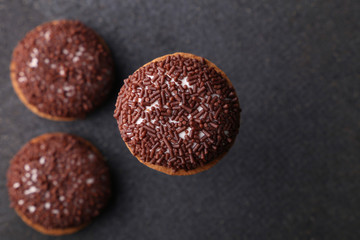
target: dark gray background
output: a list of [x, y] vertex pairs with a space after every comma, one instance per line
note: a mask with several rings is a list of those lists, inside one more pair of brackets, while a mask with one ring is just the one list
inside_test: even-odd
[[[0, 1], [0, 239], [52, 239], [36, 232], [24, 224], [9, 207], [5, 175], [9, 161], [22, 145], [35, 136], [48, 132], [61, 131], [77, 134], [92, 141], [107, 158], [112, 170], [115, 197], [105, 212], [83, 231], [59, 239], [309, 239], [360, 239], [360, 56], [360, 2], [356, 0], [292, 1], [198, 1], [142, 1], [138, 0], [116, 1], [71, 1], [65, 2], [45, 0], [35, 1]], [[151, 59], [176, 51], [190, 52], [208, 58], [225, 71], [235, 86], [243, 110], [241, 129], [235, 144], [225, 158], [211, 170], [194, 176], [182, 177], [167, 176], [143, 166], [132, 156], [123, 143], [112, 115], [117, 92], [124, 78]], [[14, 93], [9, 78], [9, 66], [12, 50], [25, 33], [41, 23], [60, 18], [79, 19], [99, 33], [111, 48], [117, 67], [117, 84], [108, 102], [84, 120], [72, 122], [54, 122], [39, 118], [26, 109]]]

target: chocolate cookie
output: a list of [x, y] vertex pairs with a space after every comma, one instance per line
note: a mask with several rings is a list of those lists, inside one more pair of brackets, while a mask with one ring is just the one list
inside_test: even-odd
[[101, 104], [105, 99], [111, 88], [113, 77], [113, 64], [110, 52], [104, 41], [91, 29], [87, 27], [79, 21], [71, 20], [57, 20], [40, 25], [28, 33], [19, 43], [14, 50], [10, 67], [10, 74], [13, 86], [21, 101], [32, 111], [36, 114], [47, 119], [67, 121], [82, 118], [88, 113]]
[[174, 53], [156, 59], [146, 64], [126, 79], [119, 93], [114, 114], [122, 137], [132, 154], [137, 157], [139, 161], [152, 168], [170, 175], [188, 175], [197, 173], [208, 169], [217, 163], [226, 153], [234, 142], [240, 125], [240, 108], [237, 95], [231, 83], [223, 71], [206, 59], [187, 53]]
[[7, 184], [11, 205], [24, 222], [39, 232], [50, 235], [58, 235], [69, 234], [77, 231], [89, 224], [93, 218], [97, 216], [107, 203], [111, 193], [109, 171], [104, 159], [97, 149], [89, 142], [79, 137], [63, 133], [52, 133], [39, 136], [29, 141], [12, 159], [7, 174]]

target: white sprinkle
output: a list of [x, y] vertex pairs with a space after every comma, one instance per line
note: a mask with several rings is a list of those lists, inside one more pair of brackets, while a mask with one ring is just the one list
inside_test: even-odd
[[38, 175], [36, 173], [32, 175], [31, 178], [32, 181], [35, 182], [37, 181], [37, 177]]
[[30, 213], [31, 213], [35, 212], [36, 208], [35, 206], [29, 206], [28, 209]]
[[70, 85], [66, 85], [66, 83], [63, 87], [63, 90], [66, 91], [66, 95], [70, 95], [71, 96], [75, 94], [75, 87]]
[[[211, 94], [211, 96], [212, 98], [217, 97], [219, 98], [221, 96], [217, 94]], [[231, 100], [229, 98], [225, 98], [227, 100]]]
[[63, 49], [62, 53], [63, 51], [63, 54], [67, 55], [69, 52], [67, 49]]
[[26, 165], [25, 163], [24, 168], [26, 171], [30, 171], [30, 167], [27, 163]]
[[202, 138], [205, 134], [204, 133], [200, 131], [199, 133], [199, 137]]
[[135, 124], [141, 124], [144, 120], [144, 118], [140, 117], [136, 122]]
[[72, 42], [72, 39], [71, 38], [67, 38], [67, 42], [70, 42], [68, 43]]
[[71, 97], [75, 95], [75, 93], [73, 92], [66, 92], [66, 94], [64, 94], [68, 97]]
[[91, 153], [88, 155], [88, 157], [90, 160], [94, 160], [95, 159], [95, 155]]
[[27, 65], [32, 68], [36, 68], [38, 65], [38, 59], [36, 58], [32, 58], [32, 61]]
[[59, 198], [59, 202], [60, 200], [61, 202], [65, 200], [65, 197], [64, 196], [60, 196]]
[[40, 156], [39, 162], [41, 165], [45, 164], [45, 161], [46, 159], [43, 155], [41, 158]]
[[73, 58], [73, 61], [74, 63], [78, 61], [79, 59], [79, 57], [77, 56]]
[[37, 173], [37, 169], [32, 169], [31, 172], [32, 174], [36, 174]]
[[74, 90], [74, 86], [64, 85], [63, 88], [64, 91], [70, 91]]
[[50, 202], [46, 202], [44, 205], [45, 209], [50, 209], [51, 205]]
[[[179, 133], [179, 137], [183, 139], [185, 139], [185, 135], [186, 137], [187, 133], [188, 135], [191, 129], [189, 126], [187, 129], [182, 132]], [[188, 133], [185, 132], [188, 131]]]
[[25, 176], [26, 178], [30, 178], [31, 174], [30, 173], [26, 173]]
[[24, 194], [27, 195], [38, 192], [39, 190], [39, 189], [33, 186], [30, 187], [30, 188], [24, 191]]
[[49, 62], [50, 62], [48, 58], [45, 58], [44, 61], [45, 64], [49, 64]]
[[39, 52], [37, 48], [33, 48], [33, 53], [36, 55], [38, 55]]
[[53, 69], [55, 69], [56, 68], [56, 64], [52, 64], [49, 66]]
[[23, 205], [24, 204], [24, 200], [22, 199], [21, 198], [18, 202], [18, 205]]
[[65, 95], [68, 97], [70, 97], [74, 95], [75, 95], [75, 88], [74, 86], [64, 85], [63, 88], [64, 91], [66, 91]]
[[28, 180], [24, 177], [21, 177], [22, 182], [26, 182]]
[[94, 183], [94, 178], [89, 178], [87, 179], [86, 180], [86, 184], [88, 184], [89, 185]]
[[81, 56], [82, 54], [83, 53], [79, 51], [74, 54], [77, 56]]
[[169, 119], [169, 122], [172, 123], [178, 123], [180, 121], [174, 121], [176, 120]]
[[13, 188], [16, 189], [20, 187], [20, 183], [19, 182], [15, 182], [13, 185]]
[[179, 133], [179, 137], [183, 139], [185, 139], [185, 136], [186, 134], [184, 130], [183, 132]]
[[62, 68], [59, 72], [60, 75], [63, 76], [65, 75], [65, 72]]
[[182, 87], [187, 86], [189, 88], [193, 88], [193, 86], [190, 86], [189, 82], [187, 81], [188, 77], [186, 77], [181, 80], [179, 81], [181, 81], [181, 85]]
[[32, 181], [28, 181], [27, 184], [27, 185], [31, 186], [29, 185], [32, 185]]
[[54, 209], [50, 212], [54, 214], [59, 214], [59, 210], [55, 209]]
[[24, 82], [28, 79], [25, 77], [19, 77], [18, 80], [18, 82]]
[[79, 51], [81, 52], [85, 51], [85, 49], [81, 44], [79, 47]]
[[24, 72], [19, 72], [19, 76], [25, 76]]
[[50, 192], [48, 191], [46, 191], [44, 196], [46, 197], [44, 198], [50, 198]]
[[51, 182], [54, 184], [52, 185], [56, 185], [54, 186], [58, 185], [58, 182], [56, 181]]
[[50, 39], [51, 31], [48, 31], [44, 33], [44, 36], [47, 41], [51, 40]]

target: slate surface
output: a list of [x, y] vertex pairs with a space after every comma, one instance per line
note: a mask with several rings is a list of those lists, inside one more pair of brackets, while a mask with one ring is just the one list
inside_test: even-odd
[[[64, 1], [38, 0], [10, 1], [0, 0], [0, 239], [53, 239], [36, 232], [24, 224], [9, 207], [5, 175], [9, 161], [22, 145], [32, 138], [45, 132], [62, 131], [85, 137], [95, 144], [107, 158], [112, 170], [115, 196], [108, 209], [87, 228], [73, 235], [57, 239], [313, 239], [360, 239], [360, 56], [360, 2], [351, 0], [258, 1], [199, 1], [145, 1], [136, 0], [118, 1]], [[235, 144], [227, 156], [211, 170], [194, 176], [184, 177], [173, 177], [158, 173], [138, 163], [124, 145], [112, 116], [116, 95], [123, 79], [145, 63], [159, 56], [176, 51], [190, 52], [210, 59], [226, 72], [236, 88], [243, 109], [241, 129]], [[41, 23], [60, 18], [78, 18], [97, 31], [108, 43], [115, 58], [117, 70], [117, 84], [109, 100], [85, 120], [73, 122], [53, 122], [39, 118], [26, 109], [12, 90], [8, 68], [13, 48], [26, 32]]]

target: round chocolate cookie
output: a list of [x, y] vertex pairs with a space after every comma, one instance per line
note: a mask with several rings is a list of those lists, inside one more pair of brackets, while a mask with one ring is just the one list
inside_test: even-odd
[[126, 79], [119, 93], [114, 114], [122, 137], [132, 154], [137, 157], [139, 161], [152, 168], [170, 175], [188, 175], [197, 173], [208, 169], [217, 163], [226, 153], [234, 142], [240, 125], [240, 108], [237, 95], [231, 83], [223, 71], [206, 59], [187, 53], [174, 53], [156, 59], [146, 64]]
[[19, 43], [14, 50], [10, 67], [10, 74], [13, 86], [21, 101], [32, 111], [39, 116], [52, 120], [60, 120], [64, 121], [82, 118], [105, 100], [111, 88], [113, 77], [113, 64], [110, 52], [104, 41], [91, 29], [87, 27], [79, 21], [71, 20], [58, 20], [46, 23], [37, 27], [28, 33]]
[[39, 136], [29, 141], [12, 159], [7, 174], [7, 184], [11, 205], [24, 222], [39, 232], [50, 235], [57, 235], [70, 234], [79, 230], [89, 224], [93, 218], [97, 216], [107, 203], [111, 193], [109, 170], [100, 152], [89, 142], [79, 137], [63, 133], [52, 133]]

